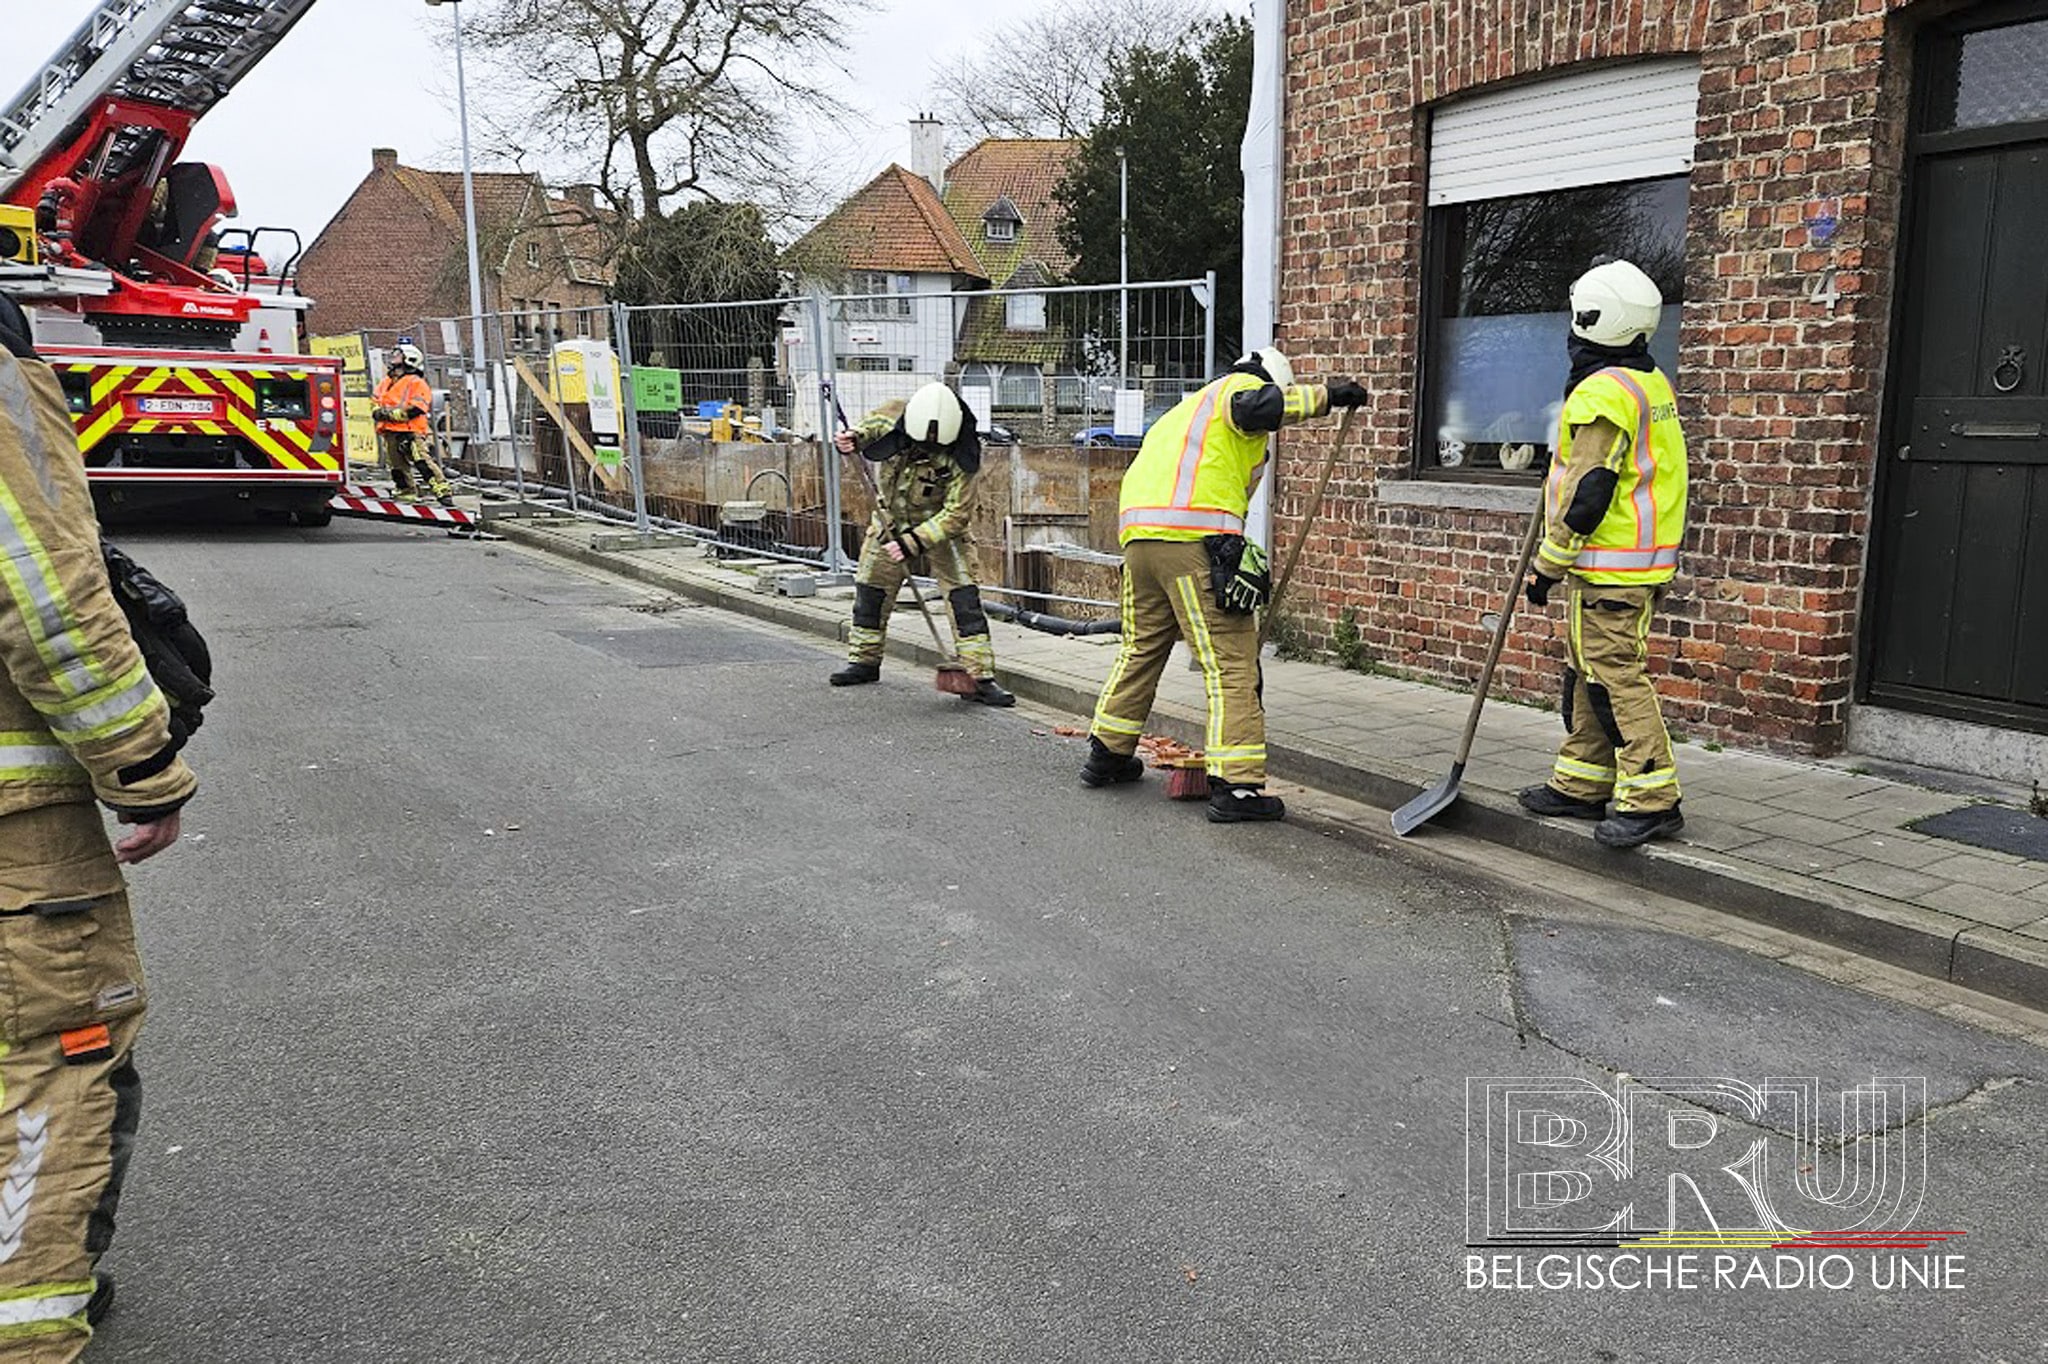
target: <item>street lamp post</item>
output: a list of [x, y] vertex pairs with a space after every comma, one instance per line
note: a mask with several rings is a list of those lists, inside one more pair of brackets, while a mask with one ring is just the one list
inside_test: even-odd
[[480, 442], [487, 440], [491, 429], [489, 420], [490, 388], [487, 369], [483, 294], [474, 181], [467, 109], [463, 35], [458, 0], [425, 0], [429, 6], [449, 5], [453, 10], [458, 88], [458, 105], [461, 140], [471, 317], [472, 363], [470, 369], [471, 412], [474, 429], [473, 438]]
[[1128, 305], [1129, 268], [1128, 263], [1128, 166], [1126, 148], [1120, 145], [1115, 149], [1119, 165], [1120, 195], [1119, 237], [1120, 253], [1119, 333], [1120, 345], [1119, 387], [1124, 390], [1129, 388]]

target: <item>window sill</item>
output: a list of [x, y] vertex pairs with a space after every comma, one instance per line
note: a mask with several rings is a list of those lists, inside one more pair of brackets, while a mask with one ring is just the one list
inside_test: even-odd
[[1379, 483], [1376, 494], [1379, 505], [1425, 507], [1461, 510], [1532, 513], [1540, 503], [1541, 486], [1534, 482], [1506, 481], [1464, 482], [1435, 478], [1416, 478]]

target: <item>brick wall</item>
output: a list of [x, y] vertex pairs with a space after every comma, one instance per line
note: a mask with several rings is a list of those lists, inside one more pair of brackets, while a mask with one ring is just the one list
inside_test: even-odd
[[[1322, 641], [1346, 607], [1356, 612], [1365, 648], [1383, 667], [1470, 683], [1485, 652], [1481, 615], [1495, 609], [1527, 521], [1521, 512], [1404, 505], [1381, 498], [1381, 486], [1413, 477], [1429, 102], [1595, 62], [1696, 52], [1704, 63], [1680, 344], [1680, 404], [1692, 450], [1693, 512], [1686, 557], [1652, 647], [1670, 722], [1680, 731], [1804, 751], [1838, 750], [1853, 681], [1855, 635], [1883, 379], [1912, 38], [1899, 0], [1806, 0], [1763, 6], [1740, 0], [1583, 0], [1575, 4], [1327, 1], [1290, 16], [1280, 335], [1305, 374], [1355, 373], [1381, 398], [1360, 415], [1326, 510], [1309, 543], [1292, 612]], [[1555, 695], [1561, 650], [1554, 607], [1547, 622], [1516, 629], [1500, 680], [1519, 697]], [[1279, 545], [1289, 545], [1333, 430], [1323, 426], [1285, 439], [1275, 500]], [[1825, 243], [1809, 240], [1806, 218], [1824, 200], [1839, 204], [1839, 229]], [[1830, 265], [1840, 296], [1832, 308], [1809, 297]]]

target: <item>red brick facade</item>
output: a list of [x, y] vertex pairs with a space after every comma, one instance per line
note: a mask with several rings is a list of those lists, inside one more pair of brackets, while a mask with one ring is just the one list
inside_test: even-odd
[[[467, 316], [470, 312], [463, 186], [460, 173], [422, 170], [400, 164], [395, 151], [374, 150], [371, 171], [308, 249], [298, 269], [299, 288], [316, 303], [307, 323], [310, 335], [368, 332], [375, 343], [385, 344], [398, 334], [418, 332], [423, 319]], [[502, 172], [478, 172], [475, 178], [485, 310], [519, 314], [508, 326], [545, 326], [545, 316], [603, 307], [607, 277], [594, 206], [551, 196], [535, 176]], [[556, 325], [569, 336], [577, 333], [576, 321], [567, 318]], [[430, 350], [439, 342], [431, 330], [418, 338]], [[594, 332], [603, 334], [602, 318], [592, 318]]]
[[[1669, 721], [1680, 732], [1802, 751], [1838, 751], [1850, 700], [1892, 304], [1891, 288], [1915, 19], [1930, 7], [1891, 0], [1583, 0], [1579, 3], [1318, 0], [1290, 7], [1279, 336], [1307, 374], [1355, 372], [1381, 399], [1359, 415], [1354, 445], [1308, 553], [1295, 609], [1322, 640], [1349, 607], [1369, 657], [1394, 670], [1470, 684], [1487, 645], [1480, 615], [1494, 611], [1526, 523], [1524, 512], [1409, 504], [1381, 493], [1414, 477], [1430, 103], [1493, 86], [1641, 56], [1698, 54], [1703, 70], [1690, 202], [1679, 382], [1692, 459], [1692, 521], [1682, 568], [1651, 646]], [[1559, 667], [1551, 622], [1517, 630], [1503, 661], [1504, 686], [1519, 697], [1555, 697]], [[1288, 544], [1328, 432], [1290, 438], [1276, 508], [1278, 542]], [[1839, 201], [1839, 229], [1823, 244], [1808, 240], [1807, 217], [1821, 201]], [[1811, 296], [1829, 266], [1840, 294], [1832, 308]]]

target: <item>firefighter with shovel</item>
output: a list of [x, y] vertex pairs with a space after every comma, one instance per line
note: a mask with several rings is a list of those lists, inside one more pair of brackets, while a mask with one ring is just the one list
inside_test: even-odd
[[1531, 604], [1544, 608], [1554, 587], [1565, 584], [1568, 656], [1562, 699], [1567, 734], [1547, 783], [1520, 791], [1518, 801], [1533, 814], [1598, 820], [1594, 835], [1605, 846], [1628, 849], [1681, 831], [1680, 790], [1672, 747], [1646, 667], [1649, 621], [1676, 568], [1687, 512], [1687, 455], [1672, 385], [1650, 356], [1648, 342], [1658, 324], [1664, 299], [1648, 275], [1626, 260], [1598, 264], [1571, 286], [1570, 379], [1553, 463], [1544, 488], [1544, 531], [1524, 588]]

